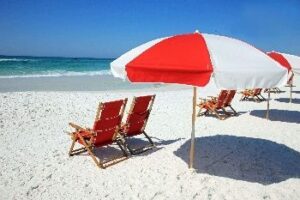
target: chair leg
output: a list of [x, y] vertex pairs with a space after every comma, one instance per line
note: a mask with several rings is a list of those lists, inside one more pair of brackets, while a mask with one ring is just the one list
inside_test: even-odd
[[92, 146], [87, 144], [87, 143], [81, 135], [79, 133], [79, 138], [82, 142], [85, 147], [85, 148], [96, 164], [99, 168], [104, 168], [100, 161], [98, 161], [96, 157], [92, 151], [90, 147]]
[[72, 150], [70, 156], [78, 155], [79, 154], [83, 153], [87, 151], [85, 147], [81, 147], [83, 148], [80, 148]]
[[197, 114], [197, 117], [199, 117], [203, 115], [203, 113], [201, 113], [201, 110], [203, 109], [200, 108]]
[[147, 135], [148, 134], [144, 131], [145, 132], [142, 132], [147, 139], [149, 143], [149, 145], [144, 146], [140, 148], [134, 149], [130, 147], [131, 146], [126, 143], [125, 144], [126, 148], [129, 150], [130, 154], [135, 155], [140, 154], [149, 150], [153, 148], [154, 147], [155, 147], [154, 143], [151, 138]]
[[257, 95], [255, 96], [253, 96], [254, 101], [258, 103], [262, 101]]
[[74, 137], [74, 135], [72, 135], [72, 142], [71, 146], [69, 150], [69, 156], [72, 156], [80, 154], [87, 151], [85, 147], [80, 148], [76, 149], [74, 149], [76, 142], [77, 141]]
[[209, 113], [209, 111], [207, 109], [204, 113], [204, 115], [208, 115]]
[[234, 108], [230, 105], [228, 105], [233, 112], [235, 117], [238, 113], [234, 110], [236, 109], [232, 109]]
[[208, 111], [207, 109], [203, 112], [201, 114], [202, 109], [200, 108], [198, 113], [197, 116], [198, 117], [205, 115], [207, 115]]
[[147, 135], [145, 131], [143, 133], [146, 137], [151, 145], [154, 146], [154, 144], [151, 138]]
[[131, 148], [130, 144], [129, 146], [127, 142], [125, 142], [125, 146], [129, 151], [131, 155], [135, 155], [135, 150]]
[[74, 147], [76, 142], [75, 139], [72, 138], [72, 142], [71, 146], [69, 150], [69, 156], [73, 156], [74, 155], [73, 152]]
[[126, 147], [121, 141], [117, 140], [116, 142], [120, 149], [122, 150], [123, 154], [123, 155], [127, 157], [128, 156], [128, 152], [126, 151]]
[[197, 114], [197, 117], [200, 117], [201, 115], [201, 108], [200, 108]]
[[225, 108], [221, 108], [225, 115], [230, 116], [231, 114], [226, 111]]
[[221, 117], [217, 111], [218, 110], [212, 109], [211, 108], [211, 112], [217, 116], [217, 118], [221, 119], [219, 120], [224, 120], [225, 118], [226, 117]]
[[249, 100], [249, 96], [244, 95], [243, 97], [242, 95], [242, 99], [241, 97], [240, 101], [244, 101]]
[[266, 100], [265, 96], [264, 98], [261, 94], [259, 95], [263, 101], [267, 101]]

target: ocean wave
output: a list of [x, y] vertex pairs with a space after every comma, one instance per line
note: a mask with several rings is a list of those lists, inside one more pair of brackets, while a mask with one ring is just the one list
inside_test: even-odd
[[34, 59], [26, 59], [12, 58], [0, 58], [0, 62], [20, 62], [27, 61], [31, 61]]
[[43, 74], [32, 74], [14, 75], [0, 75], [0, 78], [31, 78], [48, 77], [63, 77], [68, 76], [66, 77], [77, 76], [87, 76], [112, 75], [111, 71], [109, 70], [102, 70], [98, 71], [94, 71], [76, 72], [72, 71], [54, 72], [56, 71], [41, 73]]

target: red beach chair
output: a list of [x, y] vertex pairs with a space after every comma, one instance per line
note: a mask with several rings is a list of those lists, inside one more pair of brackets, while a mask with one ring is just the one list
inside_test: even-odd
[[246, 90], [241, 92], [242, 96], [240, 100], [241, 101], [248, 100], [252, 99], [257, 102], [265, 101], [266, 99], [261, 95], [262, 89], [262, 88], [256, 88], [252, 90]]
[[[198, 113], [198, 116], [212, 114], [216, 115], [219, 119], [223, 120], [227, 117], [223, 116], [221, 116], [218, 110], [222, 110], [226, 115], [229, 115], [224, 108], [224, 104], [227, 96], [228, 96], [228, 91], [226, 90], [222, 90], [219, 95], [218, 97], [213, 97], [209, 100], [204, 100], [198, 104], [198, 105], [200, 109]], [[204, 109], [206, 110], [204, 112], [200, 112]]]
[[[94, 125], [92, 129], [87, 128], [83, 128], [73, 123], [68, 123], [71, 127], [75, 128], [75, 132], [71, 133], [72, 140], [72, 144], [70, 148], [69, 155], [71, 156], [82, 153], [87, 151], [94, 161], [98, 167], [104, 168], [111, 165], [126, 159], [128, 155], [125, 148], [121, 137], [118, 135], [126, 103], [127, 103], [127, 97], [126, 99], [102, 103], [100, 103], [98, 109], [95, 120]], [[93, 152], [94, 148], [106, 146], [111, 144], [117, 144], [123, 152], [123, 156], [119, 158], [103, 162], [99, 158], [99, 162]], [[82, 148], [76, 149], [74, 151], [74, 147], [76, 142], [84, 146]]]
[[145, 130], [149, 117], [154, 102], [155, 96], [156, 95], [148, 95], [150, 96], [146, 96], [134, 97], [130, 110], [128, 114], [126, 122], [122, 127], [120, 134], [127, 140], [132, 137], [143, 134], [146, 137], [150, 144], [149, 145], [133, 149], [126, 141], [126, 146], [132, 155], [137, 154], [138, 154], [146, 151], [154, 147], [154, 144], [150, 137], [146, 134]]

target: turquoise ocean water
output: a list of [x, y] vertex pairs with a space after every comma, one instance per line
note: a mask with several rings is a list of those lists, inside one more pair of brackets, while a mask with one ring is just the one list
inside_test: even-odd
[[112, 59], [83, 58], [71, 58], [49, 57], [38, 57], [16, 56], [0, 56], [0, 78], [7, 78], [30, 77], [51, 77], [70, 76], [74, 76], [91, 75], [89, 76], [98, 75], [111, 75], [109, 64], [114, 60]]

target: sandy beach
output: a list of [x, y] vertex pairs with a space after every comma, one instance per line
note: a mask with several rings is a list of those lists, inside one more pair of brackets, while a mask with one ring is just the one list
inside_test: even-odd
[[[63, 1], [48, 0], [39, 1], [28, 0], [24, 1], [0, 1], [0, 200], [205, 200], [300, 200], [300, 11], [300, 0], [252, 1], [188, 1], [184, 0], [168, 1]], [[257, 97], [257, 100], [244, 101], [247, 95]], [[266, 89], [273, 89], [271, 95]], [[203, 98], [211, 101], [203, 103]]]
[[[165, 87], [130, 90], [99, 91], [87, 92], [82, 91], [0, 92], [0, 103], [1, 107], [0, 118], [0, 140], [2, 144], [0, 148], [0, 199], [147, 199], [300, 199], [300, 193], [300, 79], [296, 75], [293, 97], [293, 103], [288, 103], [288, 88], [280, 88], [286, 92], [278, 94], [272, 94], [270, 120], [265, 119], [266, 102], [259, 103], [239, 101], [240, 95], [236, 96], [232, 104], [235, 109], [239, 112], [239, 116], [222, 121], [212, 117], [203, 117], [197, 118], [196, 127], [196, 148], [195, 169], [191, 170], [187, 168], [189, 148], [189, 141], [191, 129], [192, 91], [188, 88]], [[131, 104], [132, 96], [156, 93], [157, 97], [146, 129], [157, 147], [153, 150], [130, 158], [106, 169], [97, 168], [91, 158], [86, 154], [71, 157], [67, 155], [72, 139], [63, 131], [69, 131], [68, 122], [75, 122], [84, 126], [91, 126], [95, 116], [97, 106], [100, 101], [108, 101], [128, 97]], [[104, 158], [120, 154], [120, 150], [113, 147], [96, 149], [96, 156]], [[131, 141], [136, 145], [141, 145], [145, 142], [141, 137]], [[207, 96], [200, 89], [201, 96]]]

